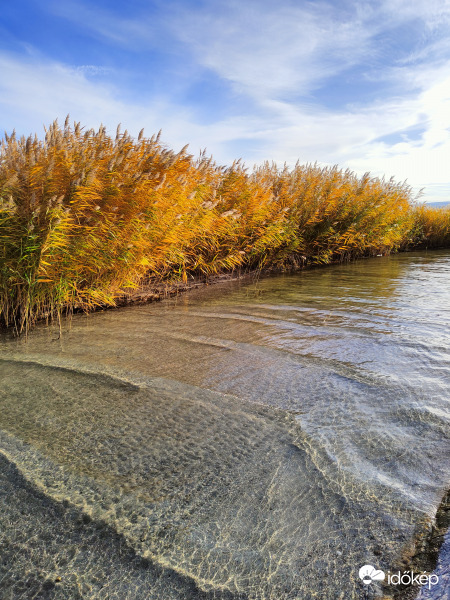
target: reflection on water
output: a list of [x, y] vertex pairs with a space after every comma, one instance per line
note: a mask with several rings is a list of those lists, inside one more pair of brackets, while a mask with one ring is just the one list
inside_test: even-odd
[[[10, 598], [41, 597], [115, 599], [362, 599], [364, 588], [357, 575], [362, 563], [386, 570], [405, 567], [417, 540], [429, 530], [432, 517], [450, 481], [449, 407], [450, 389], [450, 255], [444, 251], [370, 260], [291, 275], [223, 284], [165, 303], [75, 317], [59, 341], [52, 328], [38, 327], [26, 342], [2, 337], [0, 360], [0, 474], [3, 483], [0, 496], [3, 589]], [[378, 583], [371, 586], [374, 598], [389, 592]]]

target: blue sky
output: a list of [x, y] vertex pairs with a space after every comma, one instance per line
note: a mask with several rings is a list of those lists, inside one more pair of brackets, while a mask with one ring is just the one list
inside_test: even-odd
[[43, 134], [43, 125], [69, 115], [89, 128], [104, 124], [113, 132], [119, 122], [135, 136], [143, 126], [149, 136], [162, 129], [162, 140], [177, 150], [188, 143], [194, 156], [203, 148], [223, 165], [241, 157], [248, 166], [267, 160], [290, 164], [312, 162], [336, 164], [354, 171], [405, 180], [415, 189], [425, 188], [424, 201], [450, 200], [450, 0], [343, 0], [339, 1], [267, 0], [131, 0], [119, 2], [115, 0], [18, 0], [3, 4], [0, 16], [0, 131]]

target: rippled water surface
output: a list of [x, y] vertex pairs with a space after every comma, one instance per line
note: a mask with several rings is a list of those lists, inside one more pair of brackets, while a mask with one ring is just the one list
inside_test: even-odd
[[[0, 341], [0, 597], [11, 598], [287, 600], [292, 599], [360, 599], [366, 593], [358, 577], [359, 567], [368, 563], [386, 571], [406, 568], [417, 543], [426, 535], [442, 496], [450, 486], [450, 253], [437, 251], [368, 260], [289, 275], [221, 284], [163, 303], [74, 317], [70, 326], [64, 323], [61, 340], [53, 327], [38, 326], [26, 342], [3, 335]], [[392, 591], [378, 583], [370, 586], [370, 597], [390, 597]], [[432, 598], [447, 598], [446, 577]], [[449, 558], [443, 549], [441, 567]]]

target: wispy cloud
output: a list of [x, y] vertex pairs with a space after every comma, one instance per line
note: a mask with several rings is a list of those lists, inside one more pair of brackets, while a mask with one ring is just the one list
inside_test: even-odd
[[0, 104], [5, 125], [10, 127], [15, 120], [17, 128], [23, 131], [27, 128], [35, 129], [38, 123], [47, 123], [63, 113], [76, 112], [89, 125], [94, 122], [102, 115], [107, 118], [110, 114], [112, 108], [126, 111], [127, 107], [114, 97], [114, 88], [108, 84], [89, 81], [83, 68], [73, 68], [55, 61], [32, 57], [26, 57], [2, 52], [0, 56], [0, 70], [2, 74], [0, 81]]
[[112, 82], [99, 81], [91, 75], [105, 75], [105, 70], [92, 65], [70, 66], [42, 58], [17, 56], [13, 54], [0, 52], [0, 109], [5, 129], [10, 130], [14, 127], [22, 133], [33, 132], [57, 118], [62, 119], [69, 113], [87, 127], [97, 127], [102, 123], [113, 129], [121, 121], [130, 131], [137, 132], [144, 124], [150, 132], [159, 131], [162, 122], [166, 124], [175, 113], [177, 123], [188, 121], [188, 111], [173, 105], [168, 97], [155, 97], [150, 101], [131, 103], [122, 98], [121, 90]]
[[306, 96], [328, 76], [345, 69], [357, 61], [357, 56], [354, 51], [355, 45], [364, 51], [368, 41], [366, 31], [346, 18], [336, 19], [334, 9], [329, 15], [320, 3], [306, 6], [288, 3], [276, 6], [272, 3], [238, 2], [218, 2], [214, 12], [198, 13], [189, 10], [181, 11], [175, 23], [178, 35], [191, 48], [199, 62], [234, 84], [238, 90], [259, 99], [289, 96]]
[[130, 5], [124, 6], [124, 10], [120, 12], [114, 12], [113, 7], [106, 8], [86, 2], [71, 0], [62, 2], [52, 0], [46, 4], [45, 9], [56, 15], [76, 24], [81, 28], [88, 31], [100, 41], [132, 48], [137, 46], [141, 48], [143, 44], [150, 45], [155, 42], [159, 30], [157, 24], [147, 10], [136, 12], [129, 14]]

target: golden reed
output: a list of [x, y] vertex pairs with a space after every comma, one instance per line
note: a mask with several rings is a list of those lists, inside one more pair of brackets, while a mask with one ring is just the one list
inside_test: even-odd
[[184, 149], [176, 153], [162, 145], [159, 135], [148, 139], [141, 132], [136, 140], [118, 127], [115, 137], [107, 134], [105, 127], [85, 131], [77, 122], [70, 126], [68, 117], [63, 128], [55, 121], [45, 132], [45, 138], [5, 136], [0, 145], [0, 323], [22, 332], [40, 317], [78, 309], [87, 311], [97, 306], [114, 305], [117, 299], [149, 279], [186, 281], [190, 275], [213, 275], [238, 269], [299, 267], [308, 264], [342, 261], [417, 246], [449, 246], [450, 237], [450, 210], [429, 209], [417, 203], [409, 186], [364, 175], [359, 177], [350, 171], [311, 164], [280, 168], [268, 162], [249, 172], [238, 160], [228, 167], [219, 166], [203, 153], [196, 159]]

